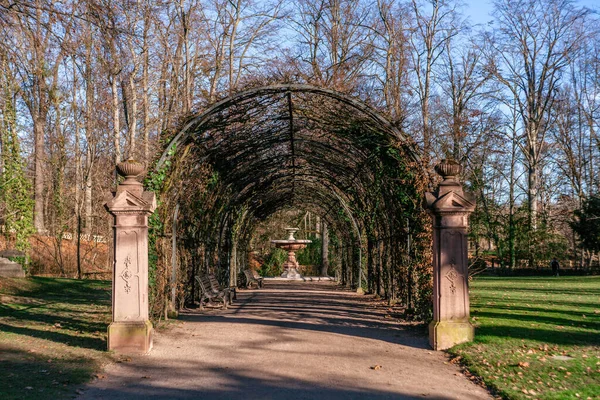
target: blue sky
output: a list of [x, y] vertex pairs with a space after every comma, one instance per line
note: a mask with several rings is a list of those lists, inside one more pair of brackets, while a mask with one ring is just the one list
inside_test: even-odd
[[[474, 24], [485, 24], [491, 20], [492, 20], [490, 14], [492, 10], [492, 0], [465, 0], [464, 14], [470, 16], [471, 22]], [[585, 6], [591, 9], [598, 10], [600, 9], [600, 0], [580, 0], [576, 2], [582, 6]]]

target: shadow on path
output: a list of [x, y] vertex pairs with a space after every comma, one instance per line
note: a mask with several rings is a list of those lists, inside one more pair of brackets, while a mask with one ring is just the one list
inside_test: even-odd
[[[386, 308], [374, 306], [369, 297], [356, 295], [355, 293], [339, 290], [339, 286], [329, 283], [307, 284], [289, 283], [268, 285], [262, 290], [247, 290], [238, 293], [237, 300], [228, 310], [214, 309], [207, 311], [196, 311], [190, 310], [180, 316], [183, 321], [198, 322], [249, 324], [295, 329], [310, 330], [386, 341], [422, 349], [429, 349], [426, 329], [423, 325], [405, 324], [391, 318]], [[336, 288], [336, 292], [327, 291]]]
[[230, 309], [212, 308], [185, 311], [169, 330], [157, 333], [153, 351], [148, 356], [132, 357], [131, 361], [111, 365], [106, 372], [106, 379], [98, 380], [85, 388], [80, 400], [103, 399], [117, 400], [154, 399], [279, 399], [289, 400], [312, 399], [335, 400], [358, 399], [373, 400], [396, 399], [474, 400], [491, 398], [486, 391], [467, 380], [455, 365], [448, 364], [443, 353], [430, 351], [424, 327], [391, 320], [388, 307], [377, 306], [367, 297], [344, 291], [333, 283], [267, 284], [263, 290], [242, 290]]
[[[212, 387], [191, 389], [178, 387], [167, 387], [151, 384], [152, 377], [174, 372], [167, 371], [159, 366], [146, 370], [147, 375], [135, 382], [122, 387], [112, 388], [86, 393], [79, 399], [109, 399], [114, 400], [137, 399], [151, 399], [155, 400], [176, 399], [196, 399], [229, 400], [239, 399], [250, 400], [307, 400], [312, 399], [335, 400], [411, 400], [422, 399], [445, 400], [457, 399], [456, 397], [437, 395], [413, 395], [380, 389], [350, 387], [344, 388], [327, 386], [316, 382], [299, 379], [292, 381], [284, 376], [278, 376], [275, 372], [270, 376], [262, 378], [247, 374], [241, 374], [220, 369], [208, 369], [205, 373], [220, 377], [223, 383], [217, 388]], [[181, 377], [186, 377], [191, 380], [198, 378], [187, 370], [174, 371]], [[461, 400], [477, 399], [477, 397], [468, 397]]]

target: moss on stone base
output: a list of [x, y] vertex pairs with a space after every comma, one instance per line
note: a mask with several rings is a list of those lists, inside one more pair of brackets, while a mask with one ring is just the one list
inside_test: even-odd
[[429, 336], [430, 344], [434, 350], [445, 350], [459, 344], [473, 340], [474, 334], [474, 327], [467, 321], [432, 321], [429, 325]]
[[146, 354], [151, 350], [152, 346], [153, 327], [150, 321], [134, 321], [130, 322], [112, 322], [108, 328], [108, 350], [112, 350], [121, 353], [125, 353]]

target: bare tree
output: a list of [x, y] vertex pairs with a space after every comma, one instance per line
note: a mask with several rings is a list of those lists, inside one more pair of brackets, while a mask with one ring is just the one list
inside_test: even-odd
[[433, 132], [431, 122], [430, 100], [432, 95], [434, 67], [446, 48], [446, 42], [456, 35], [460, 31], [462, 23], [459, 18], [455, 2], [451, 0], [411, 0], [412, 11], [414, 16], [414, 25], [410, 38], [410, 42], [413, 49], [411, 53], [416, 83], [415, 87], [418, 97], [420, 108], [423, 142], [424, 155], [431, 156]]
[[529, 225], [534, 232], [537, 228], [537, 223], [539, 192], [539, 166], [548, 125], [548, 114], [554, 103], [559, 83], [571, 57], [577, 52], [581, 40], [586, 34], [581, 28], [588, 11], [575, 7], [572, 0], [500, 0], [495, 2], [497, 28], [489, 38], [490, 48], [493, 53], [488, 54], [490, 71], [505, 88], [513, 93], [524, 134], [523, 154], [527, 163], [528, 176]]
[[373, 57], [378, 68], [374, 78], [378, 80], [383, 96], [384, 106], [391, 117], [400, 124], [404, 122], [408, 115], [408, 98], [409, 76], [408, 72], [410, 60], [410, 48], [408, 44], [408, 37], [410, 25], [408, 8], [393, 0], [377, 0], [377, 16], [372, 25], [375, 35], [373, 43], [375, 49]]
[[365, 68], [369, 65], [374, 48], [373, 42], [374, 32], [369, 26], [371, 16], [369, 8], [359, 0], [333, 1], [315, 1], [303, 0], [296, 3], [295, 15], [292, 19], [292, 26], [298, 35], [297, 59], [300, 60], [299, 71], [306, 81], [344, 91], [352, 91], [357, 89], [361, 80], [366, 73]]
[[56, 32], [51, 31], [48, 27], [58, 23], [58, 15], [53, 12], [52, 3], [39, 0], [24, 9], [22, 4], [16, 4], [4, 14], [7, 24], [2, 24], [7, 54], [18, 66], [17, 70], [21, 78], [22, 98], [28, 109], [33, 123], [34, 149], [34, 171], [35, 176], [34, 191], [35, 204], [34, 211], [34, 224], [37, 232], [45, 232], [44, 198], [46, 193], [45, 181], [46, 159], [44, 143], [48, 118], [53, 103], [57, 84], [58, 70], [65, 55], [65, 48], [60, 46], [57, 40], [61, 39]]
[[592, 194], [600, 192], [600, 181], [597, 177], [598, 162], [600, 143], [598, 115], [600, 115], [600, 28], [597, 21], [588, 21], [586, 28], [590, 35], [582, 41], [582, 50], [578, 57], [573, 58], [570, 67], [571, 71], [570, 78], [574, 100], [576, 104], [577, 121], [576, 125], [581, 144], [585, 141], [587, 164], [582, 170], [582, 178], [586, 194]]
[[[446, 50], [443, 56], [443, 62], [439, 85], [443, 93], [450, 103], [447, 112], [449, 143], [445, 144], [446, 152], [456, 160], [464, 161], [472, 148], [480, 146], [492, 133], [486, 129], [496, 125], [486, 120], [494, 117], [494, 105], [490, 103], [490, 95], [496, 90], [488, 84], [492, 77], [483, 64], [483, 53], [477, 44], [468, 41], [465, 37], [460, 44], [452, 38], [448, 38], [445, 43]], [[447, 136], [442, 134], [441, 137]]]
[[228, 93], [232, 93], [239, 88], [241, 78], [249, 73], [256, 72], [260, 69], [260, 64], [265, 62], [275, 46], [271, 39], [275, 37], [278, 28], [277, 24], [283, 16], [283, 0], [277, 0], [260, 3], [246, 0], [211, 0], [203, 14], [204, 31], [208, 33], [208, 38], [212, 52], [204, 56], [213, 59], [214, 68], [209, 75], [209, 101], [214, 101], [217, 92], [220, 88]]

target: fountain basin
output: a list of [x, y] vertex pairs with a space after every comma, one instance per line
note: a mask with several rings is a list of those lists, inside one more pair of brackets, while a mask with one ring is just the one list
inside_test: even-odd
[[310, 240], [272, 240], [271, 243], [275, 244], [275, 246], [284, 250], [289, 251], [296, 251], [305, 248], [307, 244], [312, 243], [312, 241]]

